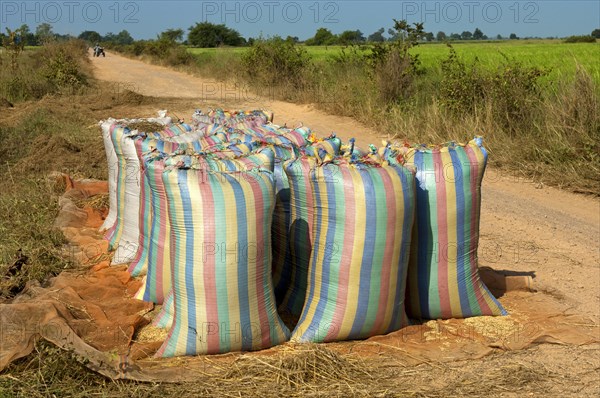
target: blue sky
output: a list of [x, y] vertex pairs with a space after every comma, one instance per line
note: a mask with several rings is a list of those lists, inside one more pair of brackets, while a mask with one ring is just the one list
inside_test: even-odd
[[326, 27], [335, 33], [358, 29], [367, 35], [382, 27], [387, 30], [393, 24], [392, 19], [406, 19], [412, 22], [425, 22], [426, 31], [453, 33], [479, 28], [490, 37], [515, 33], [519, 36], [561, 37], [576, 34], [588, 34], [594, 29], [600, 27], [600, 0], [566, 1], [468, 1], [369, 1], [361, 0], [325, 1], [308, 0], [284, 1], [259, 0], [255, 1], [98, 1], [77, 0], [39, 1], [10, 1], [0, 0], [0, 27], [3, 32], [6, 27], [15, 28], [26, 22], [33, 31], [39, 23], [47, 22], [53, 25], [55, 32], [76, 35], [85, 30], [95, 30], [102, 34], [127, 30], [137, 39], [155, 38], [156, 34], [169, 28], [182, 28], [186, 30], [195, 23], [205, 20], [216, 23], [223, 23], [237, 30], [245, 37], [280, 35], [285, 36], [290, 35], [305, 39], [311, 37], [318, 27]]

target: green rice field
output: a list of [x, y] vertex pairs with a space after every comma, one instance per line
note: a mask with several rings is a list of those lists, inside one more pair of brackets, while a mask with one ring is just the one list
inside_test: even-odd
[[[473, 60], [477, 58], [482, 65], [492, 67], [502, 62], [505, 58], [518, 60], [527, 66], [535, 66], [550, 69], [548, 79], [552, 80], [562, 76], [574, 76], [578, 64], [587, 70], [596, 82], [600, 84], [600, 43], [564, 43], [560, 40], [508, 40], [506, 41], [467, 42], [451, 42], [460, 57], [466, 60]], [[450, 50], [445, 43], [425, 43], [412, 50], [419, 55], [424, 68], [438, 68], [442, 60], [448, 56]], [[331, 59], [342, 52], [343, 46], [317, 46], [305, 48], [315, 61], [323, 61]], [[243, 54], [248, 48], [188, 48], [189, 52], [200, 57], [225, 53], [239, 55]]]

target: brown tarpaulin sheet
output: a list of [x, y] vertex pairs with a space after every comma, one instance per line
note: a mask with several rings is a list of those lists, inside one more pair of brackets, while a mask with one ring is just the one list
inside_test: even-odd
[[[63, 272], [44, 287], [31, 283], [15, 300], [0, 305], [0, 371], [12, 361], [31, 353], [36, 341], [42, 338], [73, 352], [90, 368], [110, 378], [169, 382], [192, 381], [218, 375], [241, 356], [272, 356], [284, 350], [288, 354], [294, 347], [288, 344], [259, 352], [163, 359], [153, 357], [166, 334], [149, 326], [150, 319], [157, 311], [154, 306], [131, 298], [140, 286], [140, 281], [131, 279], [125, 267], [108, 267], [107, 246], [96, 229], [102, 224], [103, 212], [89, 208], [81, 209], [76, 204], [107, 190], [106, 182], [90, 181], [73, 182], [66, 176], [67, 191], [60, 200], [61, 211], [55, 223], [71, 242], [65, 253], [82, 265], [80, 270]], [[521, 350], [533, 344], [545, 343], [581, 345], [600, 342], [600, 328], [583, 316], [572, 313], [569, 308], [549, 295], [533, 291], [531, 276], [506, 275], [487, 268], [482, 270], [482, 277], [509, 312], [507, 317], [481, 317], [462, 320], [431, 321], [411, 326], [385, 336], [377, 336], [367, 340], [325, 344], [327, 348], [340, 354], [383, 358], [405, 365], [451, 361], [481, 357], [500, 350]]]

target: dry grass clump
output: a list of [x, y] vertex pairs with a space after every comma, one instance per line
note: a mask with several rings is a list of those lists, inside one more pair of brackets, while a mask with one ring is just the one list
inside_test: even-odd
[[324, 345], [312, 344], [286, 345], [276, 356], [245, 355], [236, 360], [224, 377], [225, 379], [234, 380], [249, 387], [255, 387], [259, 384], [269, 381], [288, 387], [299, 388], [308, 384], [344, 384], [357, 383], [366, 384], [374, 379], [366, 369], [365, 363], [358, 358], [344, 357], [328, 349]]
[[83, 198], [75, 200], [75, 205], [81, 209], [86, 208], [90, 208], [96, 210], [103, 210], [109, 208], [109, 193], [105, 194], [99, 194], [91, 196], [87, 198]]
[[156, 132], [164, 130], [165, 126], [159, 123], [144, 121], [140, 121], [138, 122], [134, 122], [126, 124], [127, 127], [131, 130], [137, 130], [140, 132]]
[[166, 340], [167, 336], [169, 332], [169, 329], [163, 328], [159, 328], [152, 325], [147, 325], [137, 331], [135, 337], [135, 341], [140, 343], [151, 342], [160, 342]]

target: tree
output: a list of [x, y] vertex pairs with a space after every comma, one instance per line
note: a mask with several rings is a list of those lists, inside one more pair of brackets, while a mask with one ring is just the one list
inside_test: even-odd
[[425, 34], [425, 39], [429, 42], [433, 41], [434, 39], [435, 38], [433, 33], [431, 32], [429, 32]]
[[299, 43], [300, 40], [299, 39], [297, 36], [292, 36], [288, 35], [285, 40], [287, 42], [296, 44]]
[[158, 36], [158, 40], [166, 41], [176, 43], [181, 42], [183, 39], [184, 33], [183, 29], [169, 29], [160, 33]]
[[91, 44], [99, 43], [99, 42], [103, 41], [103, 38], [98, 32], [94, 31], [83, 31], [78, 37], [79, 39], [84, 40]]
[[463, 31], [461, 34], [461, 39], [464, 40], [468, 40], [472, 39], [473, 35], [471, 32], [467, 31]]
[[23, 38], [21, 28], [12, 31], [8, 28], [6, 28], [6, 34], [3, 38], [2, 45], [6, 50], [9, 56], [11, 63], [11, 67], [13, 71], [17, 70], [19, 66], [19, 62], [18, 61], [20, 56], [23, 52], [25, 47], [25, 41]]
[[389, 41], [394, 41], [398, 39], [399, 39], [402, 34], [402, 32], [397, 31], [391, 28], [388, 29]]
[[436, 40], [441, 42], [447, 39], [445, 32], [441, 31], [439, 31], [436, 36]]
[[306, 41], [306, 45], [312, 46], [329, 45], [335, 44], [337, 40], [337, 36], [335, 35], [329, 30], [325, 28], [319, 28], [316, 33], [314, 37]]
[[127, 30], [123, 30], [117, 34], [116, 37], [116, 42], [117, 44], [126, 45], [132, 44], [134, 41], [133, 37], [130, 34]]
[[509, 39], [514, 40], [518, 40], [518, 36], [514, 33], [511, 33], [509, 37]]
[[366, 41], [365, 40], [363, 33], [359, 30], [353, 31], [348, 30], [343, 32], [342, 32], [339, 36], [338, 40], [339, 44], [345, 45], [354, 44], [362, 42]]
[[371, 45], [371, 52], [367, 56], [367, 61], [371, 69], [371, 75], [375, 80], [379, 89], [379, 94], [384, 103], [396, 102], [409, 98], [414, 92], [416, 77], [420, 63], [418, 54], [411, 53], [411, 49], [418, 45], [425, 36], [424, 28], [422, 23], [409, 24], [406, 20], [394, 20], [394, 26], [389, 35], [396, 39], [381, 43], [375, 43]]
[[127, 30], [123, 30], [117, 34], [110, 32], [105, 35], [104, 40], [105, 41], [115, 44], [122, 45], [128, 45], [133, 43], [134, 41], [133, 37], [131, 36]]
[[473, 33], [472, 38], [475, 40], [482, 40], [484, 37], [484, 35], [482, 31], [478, 28], [477, 27]]
[[461, 35], [457, 33], [453, 33], [450, 35], [450, 39], [453, 40], [461, 40]]
[[592, 31], [591, 36], [597, 39], [600, 39], [600, 29], [596, 29]]
[[500, 34], [499, 33], [496, 37], [497, 40], [502, 40], [504, 39], [502, 35]]
[[37, 26], [35, 34], [37, 43], [41, 45], [42, 44], [46, 43], [51, 40], [55, 37], [55, 33], [54, 35], [52, 26], [48, 23], [41, 23], [41, 24]]
[[24, 44], [26, 46], [33, 46], [37, 45], [37, 43], [35, 35], [31, 32], [29, 26], [26, 24], [24, 24], [14, 31], [17, 33], [18, 40], [21, 40]]
[[384, 42], [385, 40], [385, 36], [384, 38], [383, 34], [385, 31], [385, 29], [384, 28], [380, 28], [379, 30], [375, 32], [368, 36], [368, 41], [371, 42]]
[[189, 28], [188, 39], [189, 44], [196, 47], [207, 48], [213, 48], [221, 45], [234, 46], [240, 46], [245, 44], [245, 39], [236, 30], [229, 28], [223, 24], [219, 24], [219, 25], [208, 22], [201, 22]]

